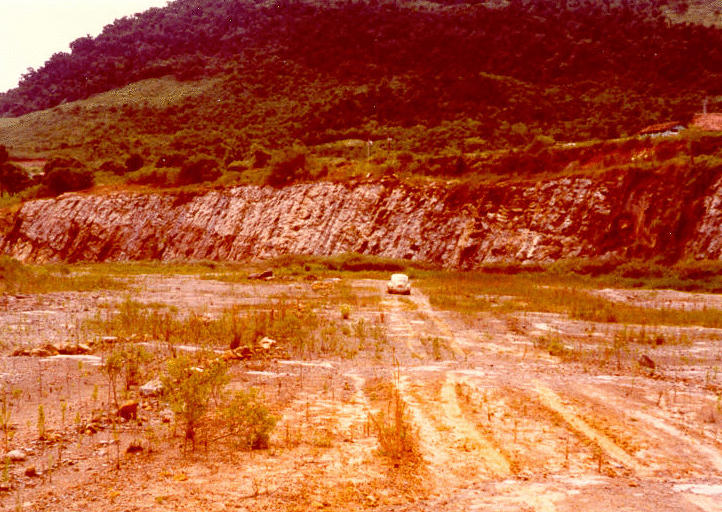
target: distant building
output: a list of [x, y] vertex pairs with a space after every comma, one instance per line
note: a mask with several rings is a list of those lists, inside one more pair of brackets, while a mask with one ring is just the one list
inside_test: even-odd
[[637, 135], [642, 135], [654, 137], [660, 137], [677, 135], [686, 128], [678, 121], [669, 121], [671, 122], [660, 123], [648, 126], [639, 131]]
[[722, 131], [722, 113], [699, 113], [701, 114], [696, 114], [690, 124], [690, 126], [703, 130], [710, 131]]

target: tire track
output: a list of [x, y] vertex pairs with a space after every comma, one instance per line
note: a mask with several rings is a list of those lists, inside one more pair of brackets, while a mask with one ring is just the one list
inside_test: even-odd
[[591, 426], [580, 417], [573, 407], [564, 404], [560, 396], [550, 389], [538, 381], [534, 383], [534, 389], [538, 395], [541, 402], [544, 406], [558, 414], [569, 426], [572, 430], [578, 433], [597, 445], [608, 457], [616, 461], [635, 473], [641, 475], [650, 473], [649, 471], [630, 455], [626, 452], [607, 436]]
[[455, 387], [458, 382], [454, 376], [447, 372], [446, 377], [441, 389], [441, 404], [444, 415], [445, 421], [456, 435], [460, 437], [466, 447], [470, 445], [484, 461], [490, 471], [497, 477], [507, 477], [512, 474], [511, 465], [504, 455], [498, 451], [488, 439], [478, 431], [474, 424], [468, 421], [464, 416], [459, 405]]

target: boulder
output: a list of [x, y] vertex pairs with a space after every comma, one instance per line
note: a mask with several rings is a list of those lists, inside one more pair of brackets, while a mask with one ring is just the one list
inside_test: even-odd
[[139, 403], [134, 400], [128, 400], [120, 406], [117, 413], [120, 417], [126, 420], [137, 419], [137, 414]]
[[276, 340], [267, 337], [263, 337], [259, 342], [259, 347], [265, 351], [271, 350], [277, 343]]
[[645, 354], [643, 354], [638, 360], [638, 364], [643, 367], [650, 368], [648, 369], [654, 370], [656, 367], [655, 363], [650, 357]]
[[58, 355], [58, 351], [53, 348], [43, 347], [38, 347], [30, 350], [29, 355], [33, 357], [48, 357]]
[[55, 347], [59, 354], [66, 355], [82, 355], [90, 353], [91, 349], [88, 345], [80, 343], [66, 343], [55, 346]]
[[271, 270], [267, 270], [262, 272], [254, 273], [248, 275], [248, 279], [260, 280], [273, 278], [273, 271]]
[[27, 457], [26, 453], [21, 450], [17, 449], [6, 453], [5, 457], [15, 462], [22, 461], [26, 461]]
[[140, 395], [144, 397], [151, 397], [160, 395], [163, 391], [163, 384], [159, 378], [155, 378], [149, 381], [139, 388]]

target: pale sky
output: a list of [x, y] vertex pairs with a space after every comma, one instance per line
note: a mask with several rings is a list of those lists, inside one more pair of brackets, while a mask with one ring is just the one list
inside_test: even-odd
[[112, 23], [115, 19], [144, 11], [152, 7], [165, 7], [169, 0], [0, 0], [0, 93], [16, 87], [21, 76], [30, 67], [38, 69], [56, 52], [69, 52], [69, 44], [76, 39], [88, 35], [97, 36], [105, 26]]

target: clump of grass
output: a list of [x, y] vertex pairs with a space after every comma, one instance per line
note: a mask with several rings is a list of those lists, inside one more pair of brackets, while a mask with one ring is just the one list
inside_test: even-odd
[[[463, 273], [431, 273], [417, 280], [418, 285], [428, 293], [432, 306], [443, 309], [469, 313], [488, 311], [504, 312], [531, 311], [565, 314], [575, 319], [596, 322], [651, 325], [697, 325], [707, 327], [722, 327], [722, 311], [714, 309], [684, 310], [665, 308], [648, 308], [612, 301], [596, 295], [592, 291], [595, 285], [605, 284], [576, 274], [562, 275], [554, 272], [506, 274], [490, 274], [482, 272], [467, 272]], [[493, 297], [504, 297], [503, 301], [494, 302]]]
[[268, 311], [247, 311], [237, 308], [226, 309], [217, 317], [211, 318], [195, 313], [183, 315], [176, 310], [162, 305], [149, 305], [128, 299], [119, 305], [117, 311], [97, 315], [94, 319], [87, 321], [86, 326], [102, 335], [116, 336], [122, 339], [134, 340], [139, 339], [162, 341], [172, 347], [190, 340], [203, 347], [221, 347], [236, 348], [240, 346], [252, 347], [265, 336], [283, 343], [288, 350], [301, 354], [308, 354], [320, 349], [315, 332], [321, 322], [312, 309], [290, 305], [284, 302], [268, 304]]
[[101, 272], [81, 272], [69, 265], [29, 265], [23, 264], [16, 260], [6, 256], [0, 256], [0, 293], [45, 293], [59, 291], [90, 291], [103, 289], [112, 290], [122, 290], [127, 288], [127, 284], [120, 280], [111, 278]]

